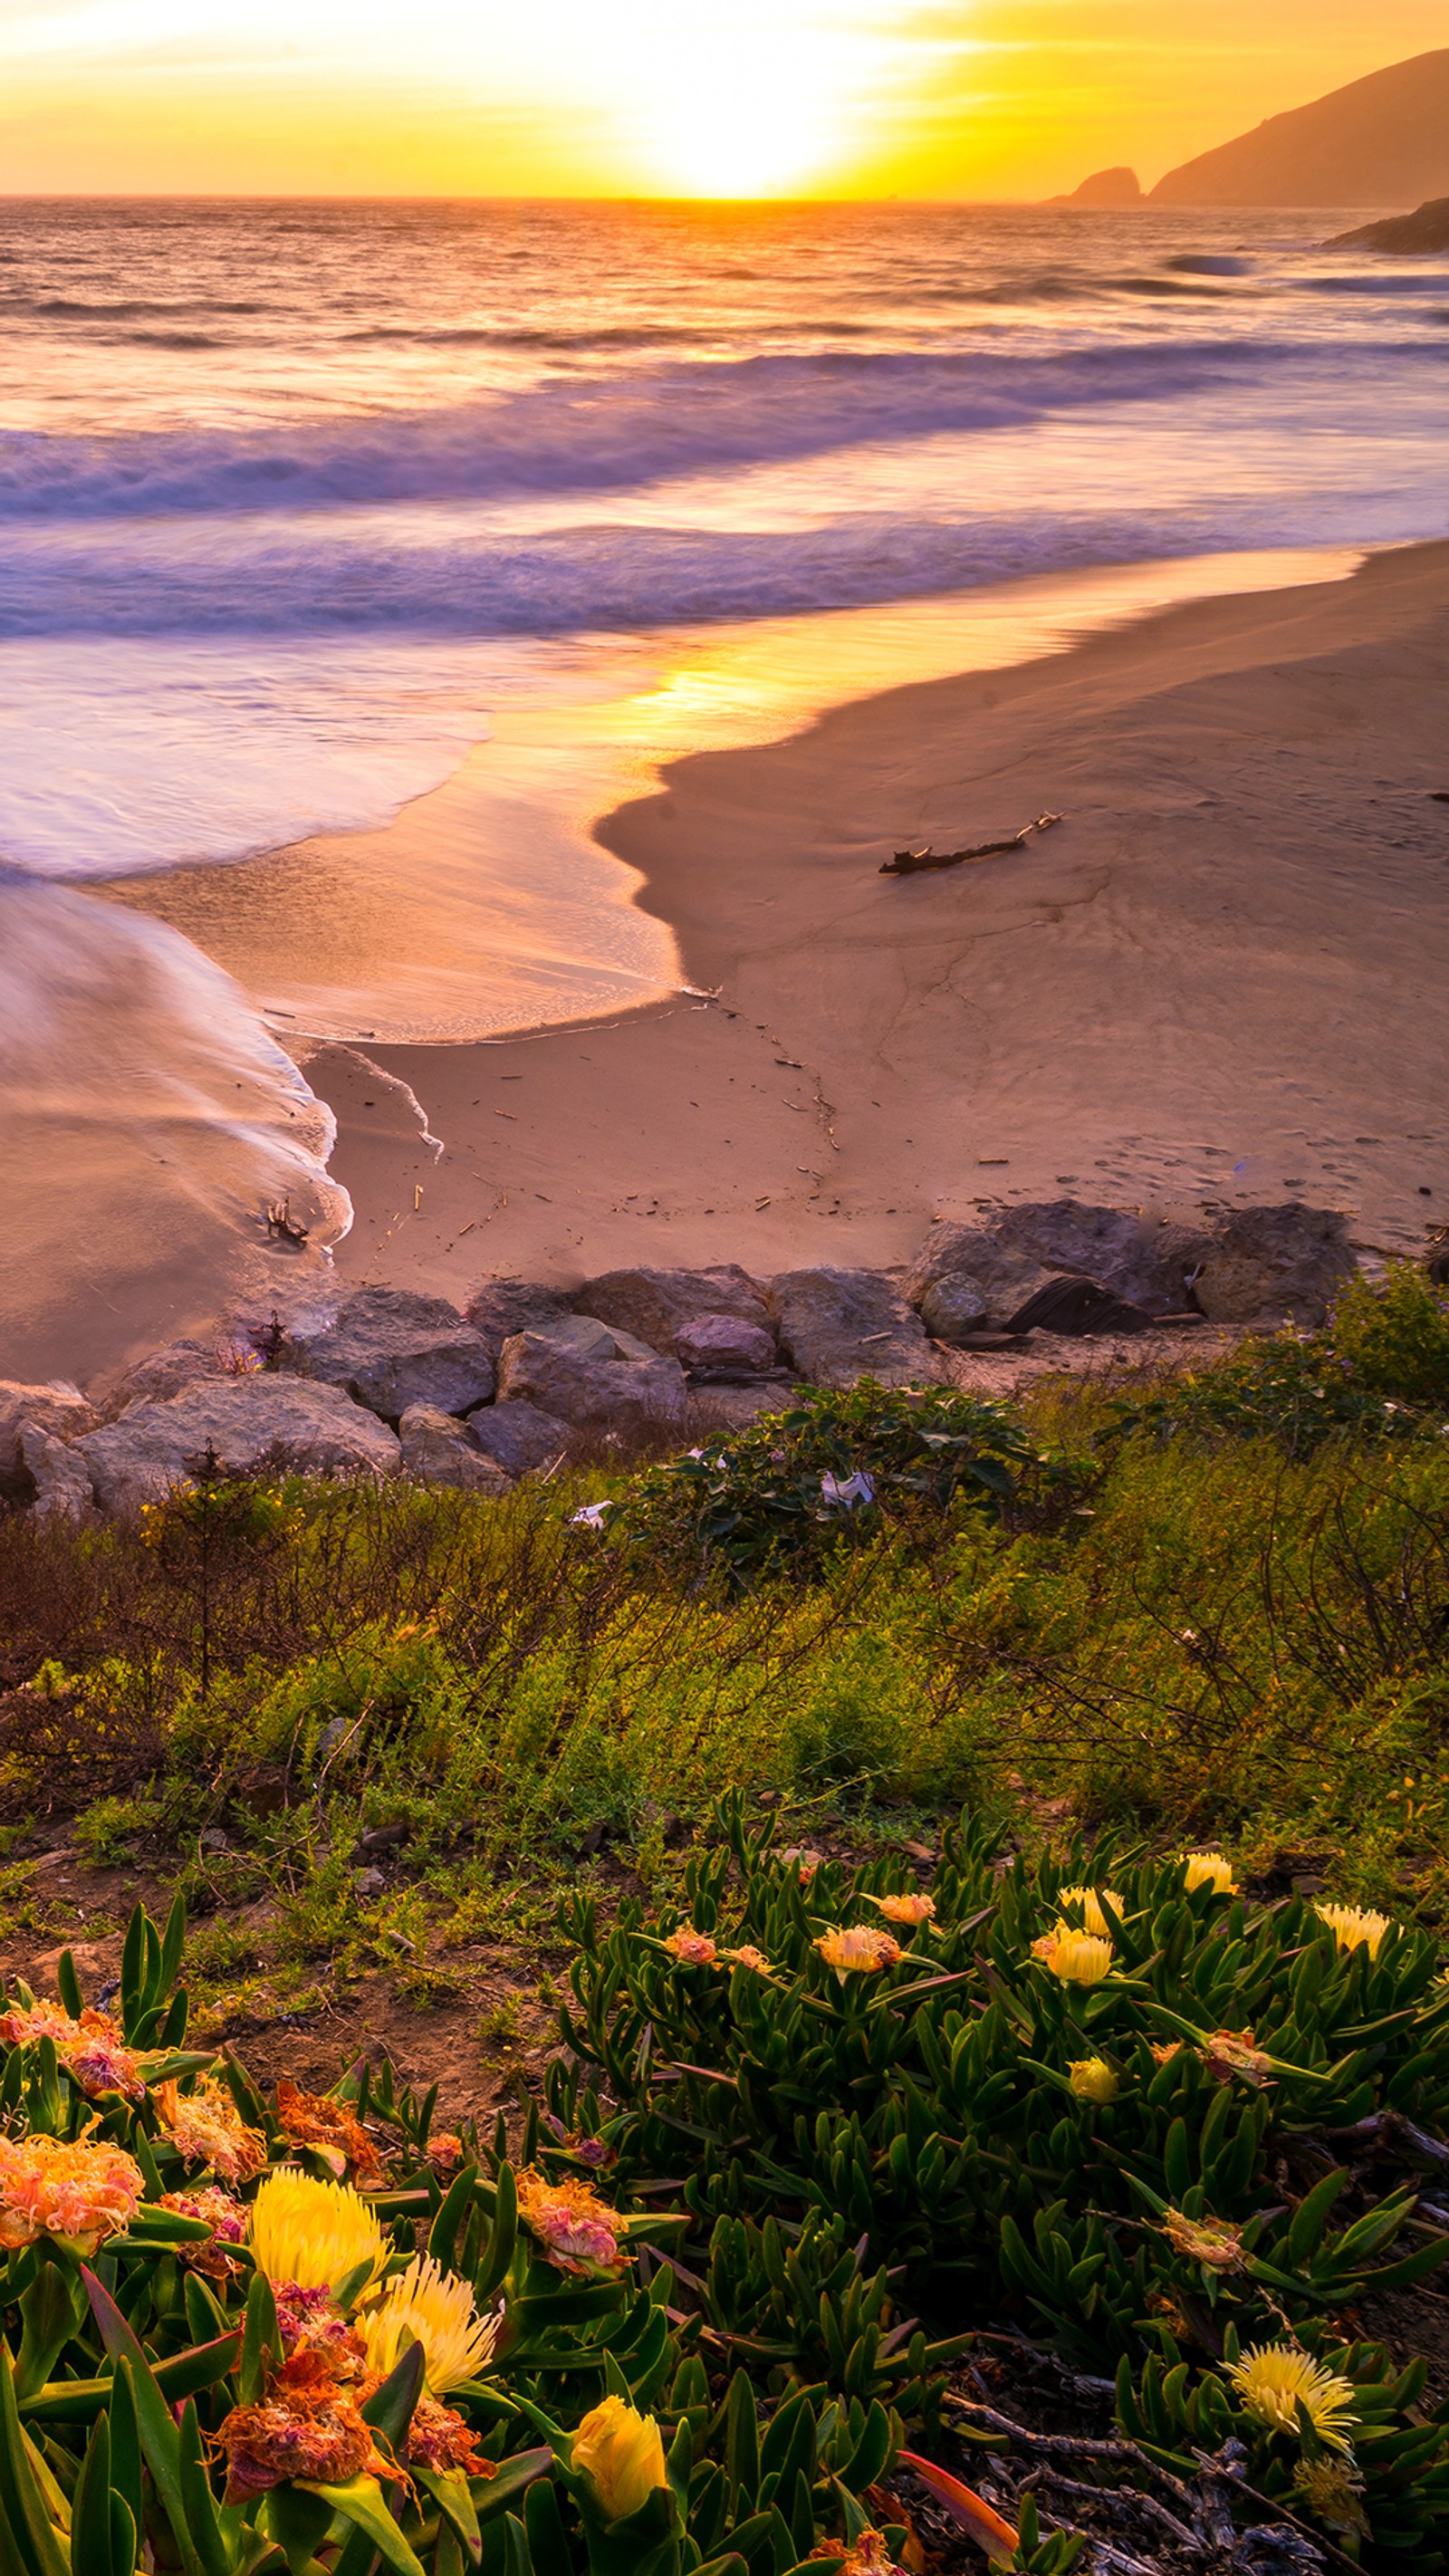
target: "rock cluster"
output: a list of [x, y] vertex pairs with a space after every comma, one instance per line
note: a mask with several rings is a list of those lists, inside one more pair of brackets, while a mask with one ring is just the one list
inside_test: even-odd
[[1240, 1210], [1199, 1231], [1067, 1199], [999, 1209], [972, 1226], [939, 1223], [903, 1274], [809, 1266], [758, 1281], [734, 1264], [699, 1270], [614, 1269], [572, 1290], [507, 1278], [483, 1281], [463, 1312], [444, 1299], [378, 1287], [354, 1292], [329, 1321], [230, 1347], [181, 1340], [135, 1365], [99, 1411], [74, 1386], [0, 1384], [0, 1486], [42, 1514], [132, 1513], [192, 1476], [207, 1454], [232, 1472], [279, 1468], [405, 1477], [419, 1483], [491, 1494], [569, 1459], [684, 1437], [692, 1389], [708, 1390], [714, 1420], [739, 1425], [786, 1402], [794, 1384], [845, 1390], [867, 1376], [894, 1388], [950, 1381], [950, 1348], [988, 1347], [1037, 1329], [1069, 1334], [1133, 1332], [1174, 1316], [1223, 1324], [1317, 1324], [1355, 1265], [1342, 1216], [1296, 1204]]

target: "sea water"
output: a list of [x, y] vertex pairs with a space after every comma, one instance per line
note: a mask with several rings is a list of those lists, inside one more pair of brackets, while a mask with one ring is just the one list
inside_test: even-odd
[[[75, 1085], [87, 1010], [142, 948], [160, 1059], [168, 981], [184, 1028], [192, 1164], [175, 1184], [241, 1216], [298, 1172], [297, 1078], [259, 1016], [275, 1000], [274, 1030], [465, 1036], [656, 993], [678, 969], [665, 931], [629, 905], [627, 876], [590, 843], [586, 824], [623, 773], [655, 753], [779, 733], [834, 695], [979, 663], [992, 603], [1026, 598], [1029, 614], [997, 629], [997, 656], [1189, 591], [1345, 567], [1355, 550], [1443, 534], [1449, 265], [1323, 248], [1353, 213], [1018, 208], [8, 200], [0, 208], [0, 896], [7, 966], [0, 1078], [51, 1104]], [[485, 868], [453, 891], [481, 955], [495, 914], [497, 967], [429, 1018], [417, 975], [392, 1027], [386, 986], [271, 996], [231, 988], [170, 929], [83, 890], [131, 872], [230, 862], [323, 832], [366, 833], [494, 738], [498, 831]], [[258, 1159], [254, 1088], [272, 1062], [281, 1153]], [[315, 1212], [324, 1231], [346, 1221], [318, 1166]], [[248, 1117], [227, 1127], [224, 1095], [244, 1086]], [[225, 1137], [224, 1170], [199, 1166]]]

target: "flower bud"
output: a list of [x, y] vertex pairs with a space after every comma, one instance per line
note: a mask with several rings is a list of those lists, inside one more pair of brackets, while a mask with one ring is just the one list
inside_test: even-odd
[[655, 2417], [642, 2414], [616, 2395], [608, 2396], [583, 2419], [573, 2439], [572, 2465], [588, 2474], [607, 2520], [620, 2521], [638, 2511], [653, 2493], [667, 2484], [661, 2433]]

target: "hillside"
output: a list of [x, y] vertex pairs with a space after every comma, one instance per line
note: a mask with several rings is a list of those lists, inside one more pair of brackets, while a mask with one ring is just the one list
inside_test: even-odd
[[1265, 120], [1258, 128], [1170, 170], [1149, 193], [1152, 203], [1210, 205], [1411, 207], [1424, 199], [1449, 193], [1449, 47], [1380, 70], [1305, 106]]

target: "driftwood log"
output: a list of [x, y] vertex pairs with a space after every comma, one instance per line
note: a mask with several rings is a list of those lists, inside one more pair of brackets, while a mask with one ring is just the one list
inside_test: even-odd
[[920, 872], [943, 869], [988, 856], [1007, 853], [1024, 845], [1030, 836], [1053, 827], [1064, 819], [1061, 815], [1048, 812], [1032, 819], [1010, 837], [945, 853], [936, 853], [929, 846], [922, 851], [898, 850], [880, 868], [879, 873], [896, 876], [905, 876]]

